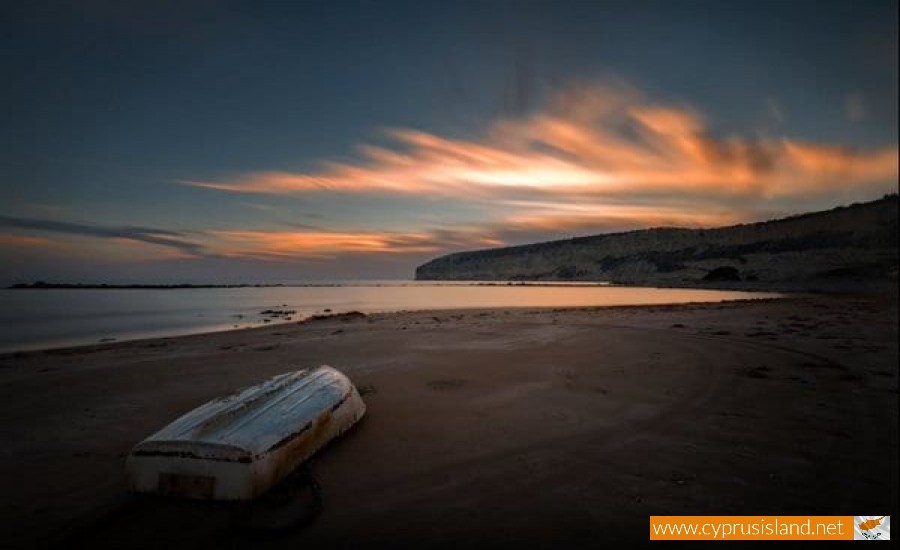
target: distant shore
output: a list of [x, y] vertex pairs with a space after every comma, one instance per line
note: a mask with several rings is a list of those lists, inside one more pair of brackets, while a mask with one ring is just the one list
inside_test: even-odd
[[51, 283], [40, 281], [32, 283], [16, 283], [5, 288], [8, 290], [83, 289], [91, 290], [102, 289], [155, 289], [167, 290], [171, 289], [266, 288], [363, 286], [446, 285], [503, 286], [609, 286], [610, 282], [600, 281], [454, 281], [450, 280], [442, 281], [422, 281], [398, 279], [394, 281], [356, 281], [317, 283], [313, 282], [305, 283], [206, 284], [193, 284], [189, 283], [173, 284], [118, 284], [96, 283]]
[[[0, 400], [6, 425], [0, 469], [23, 482], [6, 483], [0, 537], [13, 546], [82, 543], [100, 547], [185, 548], [240, 540], [264, 549], [294, 544], [449, 547], [464, 545], [581, 545], [603, 540], [646, 541], [648, 515], [708, 514], [844, 514], [853, 509], [898, 507], [897, 291], [881, 295], [796, 295], [779, 300], [651, 306], [450, 310], [325, 317], [247, 330], [0, 355]], [[327, 363], [347, 373], [363, 394], [369, 410], [361, 424], [313, 460], [310, 467], [323, 495], [324, 509], [308, 528], [273, 540], [240, 533], [245, 508], [128, 496], [122, 475], [125, 456], [135, 443], [199, 404], [279, 373]]]
[[9, 290], [164, 290], [270, 288], [332, 288], [361, 286], [370, 287], [393, 286], [476, 286], [497, 287], [520, 286], [549, 287], [607, 286], [631, 288], [659, 288], [761, 292], [865, 293], [879, 293], [899, 284], [895, 278], [857, 278], [841, 277], [815, 280], [766, 282], [760, 281], [661, 281], [654, 284], [606, 281], [562, 280], [551, 279], [528, 281], [520, 280], [512, 281], [498, 280], [472, 281], [449, 279], [430, 279], [370, 281], [354, 281], [287, 283], [196, 284], [190, 283], [166, 284], [58, 283], [38, 282], [13, 284], [4, 289]]
[[649, 286], [668, 284], [682, 286], [712, 282], [764, 283], [769, 285], [826, 284], [835, 280], [897, 280], [898, 250], [898, 195], [894, 192], [876, 200], [761, 222], [713, 228], [685, 228], [661, 227], [454, 253], [434, 258], [416, 268], [416, 279], [528, 279], [603, 280]]
[[282, 284], [117, 284], [95, 283], [49, 283], [40, 281], [32, 283], [19, 283], [11, 285], [6, 289], [11, 290], [32, 290], [55, 289], [172, 289], [195, 289], [218, 288], [257, 288], [278, 287], [287, 286]]

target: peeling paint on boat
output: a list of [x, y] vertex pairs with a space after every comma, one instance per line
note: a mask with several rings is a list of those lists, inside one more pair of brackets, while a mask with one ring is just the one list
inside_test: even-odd
[[131, 491], [202, 499], [229, 500], [249, 500], [261, 495], [281, 480], [323, 446], [355, 424], [365, 414], [365, 405], [351, 381], [342, 373], [329, 366], [283, 374], [229, 396], [211, 401], [189, 412], [135, 446], [125, 462]]

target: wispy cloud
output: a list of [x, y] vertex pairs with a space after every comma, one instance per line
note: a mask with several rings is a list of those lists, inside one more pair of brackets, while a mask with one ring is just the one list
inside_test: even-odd
[[[0, 228], [10, 228], [17, 231], [48, 232], [112, 241], [119, 244], [162, 247], [161, 253], [146, 255], [158, 259], [213, 258], [234, 258], [283, 261], [329, 260], [340, 256], [426, 254], [432, 254], [450, 250], [503, 245], [503, 241], [486, 234], [479, 228], [436, 229], [413, 232], [354, 231], [329, 231], [301, 224], [290, 224], [296, 229], [288, 230], [208, 229], [193, 231], [189, 233], [156, 228], [130, 226], [110, 227], [68, 222], [0, 216]], [[49, 246], [54, 242], [40, 235], [26, 235], [15, 233], [0, 233], [0, 246], [22, 247]]]
[[779, 124], [784, 123], [787, 119], [784, 107], [782, 105], [775, 97], [769, 97], [766, 102], [766, 108], [768, 115], [775, 123]]
[[460, 249], [501, 245], [502, 242], [475, 232], [441, 230], [404, 233], [392, 232], [351, 232], [216, 230], [207, 232], [212, 238], [210, 245], [223, 257], [251, 258], [271, 260], [324, 260], [346, 255], [389, 254], [413, 254], [434, 253], [454, 248]]
[[538, 231], [556, 233], [567, 232], [573, 234], [582, 234], [594, 232], [617, 231], [649, 227], [704, 227], [730, 225], [744, 221], [743, 217], [725, 208], [708, 209], [700, 213], [683, 211], [683, 207], [679, 205], [668, 206], [606, 205], [600, 208], [595, 205], [559, 202], [525, 201], [506, 201], [507, 204], [517, 209], [516, 213], [504, 219], [503, 224], [494, 225], [495, 233], [514, 234], [518, 232], [532, 233]]
[[39, 231], [108, 239], [139, 242], [173, 249], [189, 256], [204, 256], [207, 252], [203, 245], [186, 239], [184, 234], [174, 231], [164, 229], [130, 226], [110, 227], [59, 221], [0, 216], [0, 227]]
[[53, 242], [47, 238], [34, 236], [13, 234], [8, 234], [0, 233], [0, 247], [10, 247], [14, 248], [25, 247], [31, 248], [38, 247], [45, 247], [52, 246]]
[[[297, 213], [293, 201], [266, 200], [243, 203], [265, 220], [255, 227], [227, 225], [182, 231], [138, 226], [107, 226], [17, 217], [0, 217], [0, 227], [14, 230], [0, 244], [39, 247], [46, 232], [104, 239], [127, 244], [133, 252], [171, 258], [224, 258], [287, 262], [323, 261], [338, 258], [418, 258], [460, 250], [622, 230], [664, 226], [701, 227], [728, 225], [790, 212], [788, 206], [803, 205], [795, 212], [824, 197], [863, 199], [896, 186], [899, 154], [896, 145], [870, 150], [784, 138], [716, 134], [701, 111], [689, 105], [656, 102], [634, 87], [620, 83], [574, 85], [552, 95], [544, 108], [530, 115], [491, 121], [478, 139], [456, 139], [411, 129], [390, 129], [391, 147], [367, 145], [360, 148], [361, 159], [355, 163], [326, 162], [320, 170], [308, 172], [261, 172], [241, 175], [228, 181], [193, 181], [181, 183], [220, 191], [278, 196], [311, 194], [310, 201], [340, 201], [341, 195], [402, 195], [404, 204], [436, 198], [447, 203], [446, 212], [405, 213], [396, 206], [397, 219], [369, 223], [353, 220], [355, 227], [313, 212]], [[454, 218], [455, 205], [477, 206], [466, 213], [465, 221]], [[784, 121], [782, 108], [772, 99], [768, 116]], [[321, 224], [302, 223], [307, 219], [323, 220]]]
[[866, 107], [864, 97], [859, 93], [852, 93], [847, 96], [845, 103], [845, 109], [847, 118], [852, 122], [860, 122], [866, 117]]
[[479, 139], [461, 140], [410, 129], [388, 130], [394, 147], [360, 146], [361, 159], [357, 164], [330, 162], [317, 171], [302, 173], [270, 171], [245, 174], [228, 181], [184, 181], [190, 185], [229, 192], [280, 195], [329, 192], [352, 193], [398, 193], [486, 200], [509, 198], [526, 192], [534, 195], [620, 197], [643, 193], [700, 194], [708, 197], [766, 199], [818, 196], [855, 186], [881, 183], [897, 179], [898, 147], [864, 150], [785, 138], [755, 138], [715, 134], [700, 111], [689, 106], [655, 102], [630, 85], [606, 84], [575, 85], [554, 95], [542, 111], [524, 118], [506, 118], [492, 122]]

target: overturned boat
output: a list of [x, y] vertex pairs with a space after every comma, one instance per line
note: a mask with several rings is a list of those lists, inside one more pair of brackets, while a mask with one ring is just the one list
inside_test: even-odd
[[365, 405], [353, 384], [344, 374], [328, 365], [280, 375], [229, 396], [211, 401], [189, 412], [135, 446], [125, 462], [130, 489], [137, 492], [201, 499], [228, 500], [249, 500], [261, 495], [284, 478], [320, 448], [355, 424], [365, 414]]

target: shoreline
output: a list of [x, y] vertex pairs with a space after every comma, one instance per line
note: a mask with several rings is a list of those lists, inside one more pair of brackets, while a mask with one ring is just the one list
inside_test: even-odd
[[[210, 303], [202, 304], [189, 316], [172, 317], [169, 328], [137, 328], [142, 324], [156, 319], [143, 317], [137, 310], [130, 327], [113, 326], [106, 322], [78, 336], [72, 323], [43, 332], [38, 329], [45, 323], [54, 323], [53, 311], [48, 311], [45, 317], [31, 312], [17, 343], [14, 331], [5, 335], [0, 344], [0, 355], [23, 353], [153, 339], [247, 330], [269, 325], [278, 325], [331, 312], [333, 299], [341, 300], [336, 296], [323, 300], [314, 294], [307, 297], [290, 295], [275, 297], [278, 301], [295, 302], [278, 306], [286, 309], [277, 311], [261, 300], [253, 306], [254, 311], [246, 311], [248, 304]], [[525, 307], [583, 307], [582, 301], [590, 307], [615, 307], [619, 305], [651, 305], [655, 303], [715, 303], [726, 301], [762, 299], [785, 295], [774, 291], [706, 288], [671, 288], [599, 285], [536, 285], [478, 283], [446, 284], [450, 287], [478, 288], [496, 286], [503, 288], [542, 287], [565, 288], [567, 293], [560, 298], [525, 298], [525, 305], [519, 305], [512, 295], [501, 292], [506, 298], [497, 300], [485, 299], [483, 290], [469, 298], [460, 297], [462, 303], [470, 302], [476, 305], [459, 307], [452, 301], [424, 302], [419, 310], [403, 298], [403, 293], [391, 295], [396, 297], [378, 304], [379, 300], [364, 296], [355, 303], [352, 299], [346, 306], [346, 311], [359, 310], [367, 314], [375, 314], [407, 311]], [[572, 290], [581, 288], [589, 289], [583, 299], [573, 299]], [[32, 307], [27, 302], [18, 304], [19, 309]], [[596, 293], [605, 296], [607, 288], [611, 294], [607, 297], [598, 299]], [[11, 317], [3, 323], [15, 324], [16, 320]], [[302, 306], [298, 301], [313, 300]], [[209, 319], [205, 322], [197, 322], [197, 318]], [[549, 302], [545, 304], [532, 303], [528, 301]], [[271, 313], [284, 313], [284, 315], [266, 315]], [[414, 285], [386, 285], [392, 287]]]
[[[231, 333], [236, 334], [292, 324], [302, 324], [324, 320], [330, 317], [337, 318], [347, 314], [362, 313], [354, 309], [323, 314], [315, 313], [297, 320], [292, 319], [288, 320], [270, 317], [268, 322], [237, 328], [229, 326], [216, 330], [207, 330], [203, 327], [198, 331], [187, 330], [170, 333], [106, 339], [102, 338], [92, 342], [78, 343], [0, 350], [0, 359], [9, 356], [19, 357], [34, 353], [63, 353], [84, 348], [104, 348], [122, 344], [127, 344]], [[704, 304], [731, 304], [735, 303], [788, 300], [806, 294], [765, 291], [758, 291], [762, 294], [780, 294], [780, 296], [771, 296], [756, 298], [746, 298], [726, 299], [719, 301], [705, 301], [640, 304], [585, 306], [531, 306], [509, 307], [470, 307], [446, 308], [391, 310], [363, 313], [364, 316], [386, 316], [410, 314], [448, 314], [460, 312], [546, 310], [564, 310], [581, 311], [601, 309], [670, 307], [703, 305]], [[720, 290], [703, 288], [699, 290]]]
[[[444, 280], [413, 280], [396, 282], [357, 282], [325, 284], [219, 285], [180, 285], [168, 286], [144, 285], [116, 287], [87, 285], [38, 288], [8, 288], [4, 290], [193, 290], [216, 289], [291, 288], [379, 287], [399, 287], [427, 285], [444, 286], [501, 287], [517, 286], [574, 288], [580, 287], [625, 288], [629, 289], [682, 290], [737, 292], [782, 295], [773, 299], [784, 299], [791, 296], [823, 295], [828, 296], [865, 296], [896, 292], [897, 281], [832, 281], [825, 285], [811, 285], [807, 283], [788, 283], [773, 286], [765, 283], [731, 282], [702, 282], [651, 286], [593, 281], [483, 281], [475, 282]], [[230, 321], [195, 328], [191, 327], [169, 330], [137, 331], [127, 336], [117, 335], [99, 336], [95, 339], [79, 338], [59, 338], [57, 342], [29, 344], [22, 347], [6, 346], [0, 349], [0, 356], [22, 354], [151, 340], [251, 330], [297, 321], [272, 318], [264, 324], [261, 319], [251, 326], [236, 326]], [[509, 306], [489, 307], [474, 306], [465, 308], [433, 308], [428, 311], [479, 309], [508, 309]], [[398, 313], [402, 311], [427, 311], [422, 310], [388, 310], [365, 311], [366, 314]], [[763, 298], [721, 300], [727, 302], [767, 299]], [[559, 307], [577, 309], [582, 306], [567, 305], [563, 306], [544, 306], [548, 308]], [[701, 303], [721, 303], [698, 301], [694, 302], [678, 302], [671, 305]], [[634, 307], [649, 307], [655, 304], [634, 304]], [[633, 307], [619, 305], [589, 307]], [[308, 313], [307, 319], [320, 313]]]
[[0, 468], [24, 483], [7, 482], [1, 536], [15, 545], [90, 543], [97, 546], [185, 547], [234, 541], [235, 507], [139, 498], [124, 490], [123, 460], [134, 443], [201, 403], [283, 372], [326, 363], [344, 371], [363, 392], [369, 413], [359, 426], [314, 458], [310, 466], [324, 494], [325, 509], [308, 528], [281, 539], [246, 541], [262, 548], [294, 543], [331, 546], [396, 544], [445, 547], [467, 544], [588, 544], [606, 537], [643, 542], [648, 515], [783, 514], [846, 514], [862, 508], [897, 506], [897, 297], [807, 294], [769, 300], [640, 306], [435, 310], [338, 317], [233, 331], [0, 356], [0, 396], [8, 428]]

